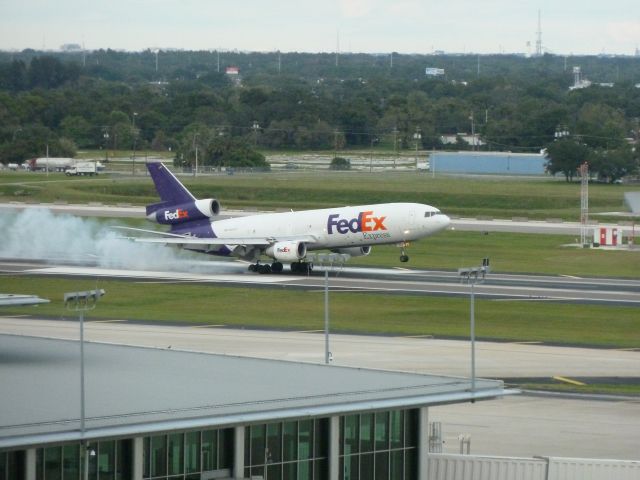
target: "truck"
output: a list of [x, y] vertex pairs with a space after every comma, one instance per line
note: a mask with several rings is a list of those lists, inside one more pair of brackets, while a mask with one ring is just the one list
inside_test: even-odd
[[55, 157], [39, 157], [30, 159], [25, 162], [28, 166], [28, 169], [32, 171], [39, 171], [62, 172], [74, 166], [76, 162], [73, 158]]
[[87, 175], [92, 176], [98, 174], [98, 167], [95, 162], [78, 162], [73, 166], [65, 171], [65, 175], [70, 176], [74, 176]]

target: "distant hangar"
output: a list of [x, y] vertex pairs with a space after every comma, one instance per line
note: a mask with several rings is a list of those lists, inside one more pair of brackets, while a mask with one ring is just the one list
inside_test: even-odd
[[430, 169], [436, 173], [494, 174], [503, 175], [542, 175], [546, 173], [545, 165], [548, 159], [546, 155], [540, 154], [504, 152], [487, 152], [460, 151], [456, 152], [434, 152], [429, 155]]

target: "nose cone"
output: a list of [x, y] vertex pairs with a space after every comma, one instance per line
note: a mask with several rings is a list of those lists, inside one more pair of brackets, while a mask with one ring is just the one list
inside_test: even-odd
[[438, 220], [439, 228], [441, 230], [445, 229], [450, 225], [451, 221], [450, 217], [446, 215], [442, 214], [437, 216]]

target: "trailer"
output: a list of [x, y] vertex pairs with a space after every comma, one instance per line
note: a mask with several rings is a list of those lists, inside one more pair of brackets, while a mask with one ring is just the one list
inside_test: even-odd
[[62, 172], [74, 166], [76, 162], [73, 158], [55, 157], [40, 157], [38, 158], [33, 158], [26, 161], [26, 163], [31, 171], [45, 171]]
[[98, 175], [98, 165], [94, 162], [78, 162], [73, 167], [69, 168], [65, 171], [65, 175], [70, 176], [79, 176], [90, 175], [88, 176]]

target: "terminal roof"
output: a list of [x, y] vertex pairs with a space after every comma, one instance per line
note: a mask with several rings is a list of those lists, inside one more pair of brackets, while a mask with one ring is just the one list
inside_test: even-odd
[[[470, 392], [470, 379], [353, 368], [328, 365], [281, 361], [86, 342], [85, 347], [86, 422], [85, 439], [135, 436], [168, 431], [239, 425], [257, 422], [336, 415], [382, 409], [410, 408], [493, 398], [506, 394], [502, 381], [476, 380], [476, 392]], [[7, 335], [0, 335], [0, 449], [80, 440], [80, 342], [74, 341]]]

